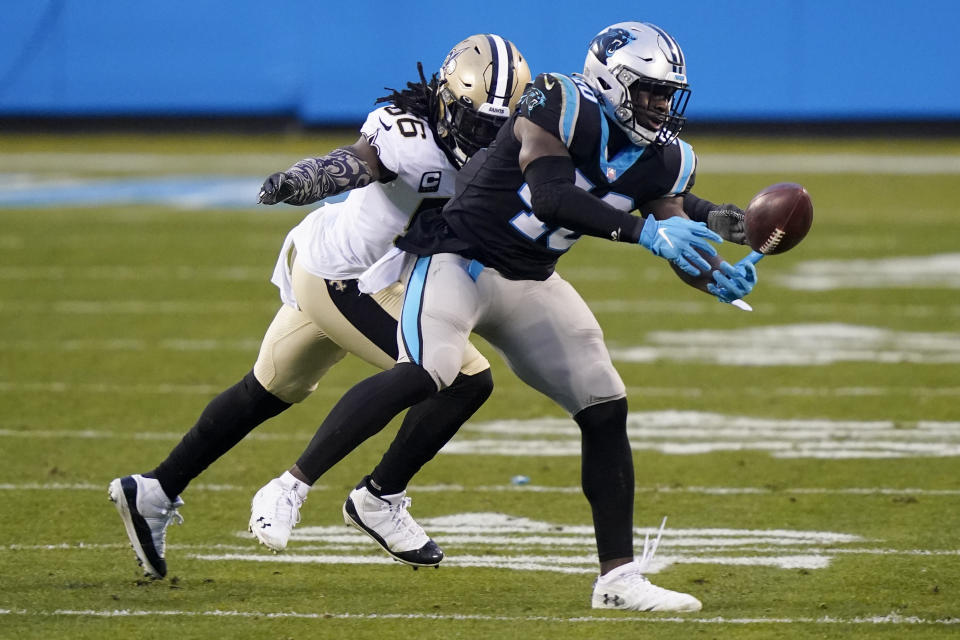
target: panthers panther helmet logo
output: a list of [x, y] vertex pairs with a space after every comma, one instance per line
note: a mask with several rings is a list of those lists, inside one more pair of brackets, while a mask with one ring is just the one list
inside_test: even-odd
[[619, 49], [635, 38], [630, 32], [622, 28], [610, 28], [596, 36], [591, 43], [590, 49], [600, 62], [606, 65], [608, 57], [612, 55]]
[[584, 64], [583, 76], [600, 99], [600, 104], [611, 121], [626, 133], [632, 143], [641, 146], [649, 144], [665, 146], [677, 137], [685, 121], [684, 113], [690, 92], [683, 53], [675, 39], [661, 28], [649, 23], [624, 22], [611, 25], [597, 34], [591, 42]]

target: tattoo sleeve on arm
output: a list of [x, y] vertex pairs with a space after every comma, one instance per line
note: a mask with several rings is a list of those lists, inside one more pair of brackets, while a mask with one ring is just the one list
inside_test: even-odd
[[371, 169], [365, 161], [348, 149], [338, 148], [326, 155], [316, 158], [307, 158], [298, 162], [285, 172], [295, 185], [294, 194], [286, 201], [291, 204], [300, 205], [309, 204], [338, 193], [368, 185], [372, 178]]

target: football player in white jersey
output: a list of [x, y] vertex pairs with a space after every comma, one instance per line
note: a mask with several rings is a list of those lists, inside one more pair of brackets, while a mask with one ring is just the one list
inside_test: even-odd
[[[396, 244], [411, 255], [398, 338], [402, 353], [397, 365], [353, 386], [333, 408], [294, 467], [304, 480], [313, 484], [331, 465], [329, 449], [344, 428], [379, 431], [404, 408], [421, 401], [454, 382], [469, 335], [475, 331], [495, 347], [518, 377], [565, 408], [580, 427], [582, 442], [581, 484], [592, 510], [600, 572], [592, 592], [592, 607], [653, 611], [696, 611], [702, 606], [696, 597], [652, 585], [642, 573], [651, 552], [635, 561], [633, 534], [634, 470], [626, 423], [628, 412], [625, 385], [613, 365], [598, 322], [577, 292], [554, 269], [559, 258], [584, 235], [639, 245], [695, 279], [688, 282], [729, 304], [750, 293], [758, 278], [751, 256], [734, 265], [721, 260], [709, 242], [744, 241], [734, 229], [736, 214], [713, 216], [706, 200], [687, 202], [697, 171], [693, 148], [678, 138], [689, 91], [684, 56], [677, 42], [658, 26], [629, 21], [606, 28], [592, 40], [582, 74], [540, 73], [489, 147], [477, 152], [458, 175], [456, 194], [441, 210], [430, 210], [417, 217]], [[343, 507], [344, 521], [366, 533], [394, 558], [410, 563], [411, 550], [428, 538], [407, 513], [404, 521], [391, 516], [403, 508], [409, 475], [406, 442], [396, 438], [376, 468], [348, 496]], [[435, 442], [437, 452], [448, 440], [445, 434]], [[709, 229], [723, 227], [725, 236]]]
[[[448, 53], [439, 72], [427, 80], [419, 63], [419, 81], [376, 101], [389, 103], [370, 112], [355, 143], [318, 158], [308, 158], [266, 179], [260, 193], [260, 203], [308, 204], [350, 190], [344, 201], [327, 204], [311, 213], [287, 235], [271, 280], [279, 287], [283, 304], [267, 330], [254, 367], [241, 381], [212, 400], [179, 444], [150, 472], [116, 478], [109, 485], [109, 497], [116, 505], [145, 575], [160, 579], [166, 575], [165, 533], [172, 520], [183, 521], [177, 510], [183, 503], [179, 496], [191, 480], [263, 422], [309, 396], [328, 369], [350, 352], [383, 369], [391, 368], [398, 358], [397, 321], [404, 293], [393, 251], [361, 284], [359, 277], [383, 257], [419, 210], [442, 205], [453, 194], [455, 173], [474, 152], [490, 143], [511, 112], [531, 77], [522, 53], [509, 41], [494, 34], [478, 34], [461, 41]], [[447, 390], [410, 409], [397, 436], [413, 449], [429, 452], [426, 458], [407, 460], [414, 472], [433, 455], [433, 443], [418, 448], [415, 425], [429, 421], [432, 439], [438, 429], [451, 435], [489, 397], [493, 384], [487, 361], [472, 345], [465, 350], [457, 379]], [[253, 499], [250, 529], [261, 542], [277, 551], [284, 548], [309, 487], [288, 473], [270, 482]], [[412, 561], [435, 565], [443, 557], [436, 545], [422, 544]], [[341, 436], [343, 451], [350, 451], [372, 433], [346, 430]]]

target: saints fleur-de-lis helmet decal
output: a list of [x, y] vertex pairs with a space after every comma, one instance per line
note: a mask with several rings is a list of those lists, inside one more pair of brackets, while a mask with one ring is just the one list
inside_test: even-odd
[[442, 141], [461, 165], [480, 148], [489, 146], [499, 129], [515, 108], [525, 87], [531, 78], [530, 70], [523, 56], [512, 42], [494, 34], [478, 34], [469, 37], [454, 46], [447, 55], [438, 74], [438, 106], [437, 131]]

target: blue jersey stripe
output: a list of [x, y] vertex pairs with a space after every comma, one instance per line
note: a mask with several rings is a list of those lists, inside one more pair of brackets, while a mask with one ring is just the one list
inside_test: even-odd
[[568, 148], [571, 146], [577, 118], [579, 113], [579, 91], [571, 79], [566, 76], [558, 74], [548, 74], [552, 78], [559, 81], [563, 90], [562, 112], [560, 122], [560, 128], [561, 140]]
[[679, 148], [681, 156], [681, 165], [680, 172], [672, 190], [670, 194], [679, 194], [686, 190], [687, 186], [695, 168], [695, 154], [691, 146], [683, 141], [679, 139], [675, 141]]
[[609, 133], [607, 118], [601, 114], [600, 118], [601, 130], [600, 150], [599, 154], [601, 171], [609, 183], [613, 182], [631, 167], [645, 152], [647, 148], [629, 144], [611, 159], [607, 160]]
[[425, 287], [425, 281], [431, 259], [430, 255], [418, 258], [408, 282], [401, 315], [401, 332], [403, 344], [408, 357], [415, 364], [422, 365], [422, 337], [419, 319], [422, 306]]

